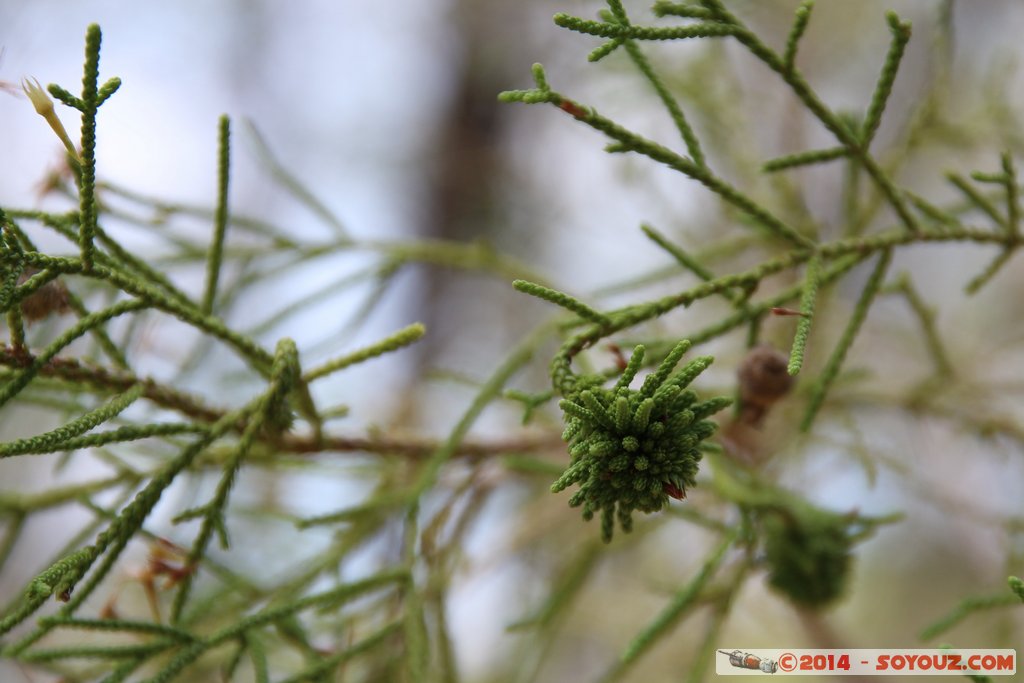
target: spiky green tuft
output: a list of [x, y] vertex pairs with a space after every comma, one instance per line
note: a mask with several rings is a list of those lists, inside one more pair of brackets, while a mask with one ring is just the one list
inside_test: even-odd
[[[610, 389], [583, 382], [584, 388], [571, 392], [560, 402], [566, 425], [563, 436], [569, 444], [571, 464], [552, 486], [552, 492], [559, 492], [576, 483], [581, 486], [568, 501], [572, 507], [581, 507], [585, 520], [601, 512], [603, 540], [611, 541], [615, 519], [626, 533], [631, 530], [633, 511], [655, 512], [663, 508], [671, 497], [683, 498], [687, 488], [693, 488], [701, 456], [700, 443], [714, 433], [717, 425], [706, 418], [730, 404], [730, 399], [721, 397], [699, 402], [697, 393], [686, 388], [712, 361], [711, 357], [696, 358], [676, 373], [670, 374], [690, 342], [681, 342], [656, 372], [648, 376], [641, 390], [634, 390], [620, 382]], [[632, 359], [642, 358], [644, 347], [637, 347]], [[639, 365], [631, 359], [628, 368]]]

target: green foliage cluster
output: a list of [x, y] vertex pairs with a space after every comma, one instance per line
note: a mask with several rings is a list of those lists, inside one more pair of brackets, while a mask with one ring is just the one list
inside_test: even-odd
[[[629, 19], [621, 0], [609, 0], [598, 21], [558, 13], [554, 22], [563, 28], [606, 41], [589, 54], [590, 61], [599, 61], [621, 49], [658, 95], [680, 135], [686, 154], [634, 132], [553, 88], [540, 64], [533, 66], [534, 89], [502, 92], [502, 101], [552, 105], [608, 138], [607, 152], [639, 154], [697, 181], [737, 211], [744, 223], [784, 249], [781, 254], [744, 272], [717, 278], [699, 261], [647, 225], [645, 234], [704, 282], [691, 290], [609, 312], [600, 312], [563, 293], [523, 284], [517, 288], [571, 310], [587, 328], [567, 341], [551, 366], [554, 389], [568, 398], [559, 404], [565, 415], [572, 462], [552, 490], [590, 476], [569, 504], [583, 504], [585, 517], [604, 500], [602, 534], [607, 540], [612, 525], [610, 503], [615, 500], [613, 465], [627, 472], [635, 445], [624, 428], [636, 409], [625, 390], [642, 362], [634, 354], [614, 389], [591, 389], [601, 378], [593, 375], [582, 390], [575, 385], [569, 362], [576, 354], [605, 337], [712, 295], [723, 295], [734, 305], [734, 314], [688, 337], [697, 344], [747, 324], [749, 345], [755, 345], [766, 317], [797, 298], [800, 318], [792, 342], [788, 370], [791, 376], [802, 372], [821, 292], [866, 259], [875, 261], [844, 327], [817, 378], [809, 385], [801, 430], [810, 431], [872, 306], [882, 291], [903, 293], [920, 321], [939, 377], [954, 372], [934, 326], [933, 315], [904, 272], [886, 286], [895, 249], [913, 243], [970, 241], [1000, 245], [999, 255], [966, 285], [967, 294], [974, 294], [1000, 271], [1020, 246], [1019, 191], [1012, 155], [1003, 153], [1001, 173], [972, 173], [975, 183], [995, 183], [1003, 188], [1001, 210], [973, 184], [952, 173], [947, 177], [969, 200], [961, 209], [942, 208], [898, 184], [893, 163], [883, 164], [871, 151], [911, 34], [911, 25], [891, 11], [886, 16], [892, 39], [870, 100], [861, 118], [830, 110], [795, 66], [799, 43], [808, 28], [814, 3], [808, 0], [798, 8], [783, 54], [777, 53], [718, 0], [684, 3], [658, 0], [653, 14], [695, 21], [681, 26], [639, 26]], [[790, 218], [777, 213], [716, 174], [680, 104], [640, 47], [643, 42], [686, 40], [699, 38], [733, 38], [776, 74], [806, 108], [836, 138], [837, 146], [794, 153], [766, 161], [761, 170], [768, 174], [845, 159], [850, 163], [849, 221], [839, 239], [827, 239], [803, 206]], [[716, 494], [733, 501], [743, 512], [741, 531], [732, 541], [745, 546], [749, 558], [761, 553], [769, 584], [797, 605], [818, 609], [839, 599], [848, 583], [854, 545], [896, 517], [871, 519], [855, 513], [841, 514], [818, 508], [794, 494], [747, 477], [727, 474], [729, 468], [721, 461], [715, 474]], [[607, 678], [617, 679], [653, 641], [666, 635], [685, 613], [722, 557], [718, 549], [709, 556], [701, 575], [628, 647]], [[867, 231], [869, 213], [858, 208], [860, 174], [872, 181], [878, 200], [888, 205], [899, 224], [883, 230]], [[804, 264], [803, 282], [766, 301], [754, 302], [752, 297], [766, 277]], [[979, 210], [993, 221], [994, 229], [967, 227], [957, 213]], [[711, 635], [687, 679], [700, 681], [707, 664]], [[656, 384], [669, 374], [680, 347], [675, 347], [652, 377]], [[935, 100], [924, 101], [920, 119], [926, 119]], [[698, 457], [679, 463], [690, 474]], [[647, 511], [661, 508], [657, 498], [645, 502]], [[668, 410], [687, 409], [696, 396], [686, 396], [683, 405]], [[974, 610], [970, 607], [948, 621], [954, 623]], [[638, 485], [654, 493], [656, 488], [642, 478]], [[620, 523], [628, 531], [629, 518]]]
[[[753, 348], [773, 315], [786, 306], [799, 306], [787, 364], [789, 375], [815, 374], [790, 399], [801, 402], [803, 432], [831, 405], [845, 360], [880, 295], [899, 294], [917, 317], [936, 380], [955, 374], [927, 302], [908, 273], [892, 274], [893, 253], [914, 244], [967, 242], [997, 247], [1000, 253], [965, 288], [976, 293], [1001, 271], [1021, 244], [1019, 188], [1013, 155], [1007, 150], [997, 172], [947, 176], [965, 202], [949, 206], [900, 187], [896, 165], [872, 151], [912, 31], [894, 12], [886, 15], [891, 41], [863, 116], [832, 111], [797, 67], [800, 41], [811, 30], [812, 2], [802, 3], [780, 53], [718, 0], [655, 3], [654, 14], [676, 24], [637, 25], [617, 0], [596, 20], [558, 14], [556, 25], [603, 41], [589, 56], [595, 62], [621, 51], [665, 107], [686, 152], [644, 137], [551, 87], [541, 65], [533, 67], [534, 88], [501, 93], [501, 101], [551, 105], [609, 138], [608, 152], [643, 156], [697, 182], [720, 199], [765, 257], [726, 276], [649, 225], [642, 232], [699, 284], [650, 300], [605, 311], [548, 285], [526, 266], [483, 245], [417, 241], [363, 244], [381, 260], [354, 279], [376, 283], [362, 311], [370, 310], [398, 271], [414, 261], [487, 273], [567, 311], [528, 334], [476, 389], [476, 395], [443, 440], [336, 435], [326, 423], [346, 408], [317, 406], [309, 385], [343, 369], [407, 346], [426, 334], [416, 323], [377, 343], [308, 368], [292, 338], [262, 339], [290, 310], [244, 333], [228, 324], [224, 312], [242, 288], [276, 271], [260, 259], [286, 252], [291, 267], [317, 255], [352, 248], [357, 240], [264, 149], [273, 176], [336, 231], [335, 241], [310, 246], [296, 243], [276, 227], [229, 213], [231, 123], [219, 121], [217, 202], [209, 245], [179, 244], [183, 258], [206, 263], [203, 295], [190, 297], [162, 270], [131, 252], [102, 226], [111, 194], [168, 215], [197, 213], [96, 181], [96, 113], [121, 82], [99, 82], [100, 29], [88, 27], [82, 95], [51, 85], [48, 93], [82, 114], [81, 141], [67, 150], [77, 209], [63, 213], [8, 208], [0, 210], [0, 305], [11, 339], [0, 351], [0, 406], [49, 401], [68, 416], [58, 429], [0, 444], [0, 458], [95, 449], [115, 473], [107, 478], [34, 494], [0, 494], [0, 513], [7, 519], [0, 564], [6, 563], [32, 515], [67, 504], [82, 504], [95, 521], [54, 556], [0, 613], [0, 656], [53, 671], [72, 681], [187, 680], [328, 681], [343, 671], [355, 680], [458, 680], [445, 607], [462, 541], [489, 493], [482, 462], [494, 455], [507, 475], [554, 478], [554, 492], [579, 484], [569, 500], [588, 519], [600, 512], [602, 540], [634, 527], [633, 511], [658, 512], [700, 483], [726, 512], [683, 507], [672, 511], [715, 535], [711, 549], [656, 616], [627, 644], [604, 678], [616, 681], [696, 609], [708, 605], [713, 616], [687, 676], [702, 681], [739, 590], [757, 573], [794, 605], [819, 611], [845, 594], [856, 544], [899, 515], [878, 518], [816, 506], [711, 439], [730, 398], [701, 398], [693, 384], [713, 360], [705, 354], [677, 368], [687, 350], [741, 329]], [[759, 169], [784, 186], [784, 171], [840, 161], [846, 164], [849, 210], [840, 234], [828, 234], [804, 206], [770, 206], [717, 172], [680, 101], [644, 50], [645, 41], [732, 39], [769, 69], [835, 139], [835, 145], [771, 158]], [[303, 456], [331, 451], [366, 452], [380, 457], [379, 481], [365, 502], [313, 517], [289, 517], [297, 530], [331, 529], [332, 542], [292, 576], [265, 584], [230, 568], [210, 553], [214, 538], [225, 551], [231, 547], [231, 494], [241, 469], [254, 464], [284, 469]], [[261, 388], [230, 410], [136, 372], [127, 349], [145, 315], [170, 315], [241, 357]], [[504, 398], [524, 404], [526, 421], [539, 417], [558, 396], [570, 463], [561, 440], [529, 436], [496, 443], [467, 441], [467, 434], [487, 406]], [[153, 618], [97, 612], [91, 602], [136, 539], [153, 547], [145, 579]], [[146, 527], [159, 500], [174, 482], [201, 472], [217, 474], [208, 500], [177, 513], [174, 523], [198, 522], [189, 548], [177, 548]], [[517, 624], [544, 643], [605, 555], [587, 539], [534, 617]], [[867, 262], [871, 269], [822, 364], [809, 352], [823, 336], [819, 321], [835, 285]], [[645, 325], [670, 312], [719, 296], [729, 307], [720, 320], [684, 334], [652, 334]], [[509, 390], [509, 382], [554, 335], [560, 345], [550, 364], [551, 391]], [[1024, 595], [1020, 580], [1010, 576], [1010, 594], [970, 599], [922, 636], [931, 639], [977, 610], [1017, 604]], [[617, 366], [596, 370], [586, 351], [604, 340], [624, 341], [626, 334], [651, 335]], [[381, 538], [398, 547], [358, 579], [343, 572], [356, 551]], [[33, 349], [26, 323], [68, 308], [76, 320]], [[21, 224], [28, 222], [47, 227], [74, 244], [72, 256], [42, 253]], [[117, 450], [137, 441], [166, 447], [154, 466], [139, 466]], [[25, 85], [33, 105], [61, 137], [44, 91]], [[458, 457], [468, 473], [449, 491], [441, 483]], [[69, 346], [88, 336], [94, 342], [91, 354], [69, 356]], [[244, 275], [233, 282], [224, 275], [227, 261], [242, 265]], [[876, 227], [880, 206], [889, 209], [896, 225]], [[770, 291], [766, 279], [787, 274], [793, 283]], [[635, 525], [649, 532], [670, 517], [663, 514]], [[235, 247], [234, 230], [257, 241], [257, 247]], [[641, 531], [607, 549], [631, 548]], [[290, 309], [302, 309], [323, 294], [316, 292]], [[556, 442], [558, 462], [542, 457]], [[128, 331], [119, 338], [112, 323], [123, 321]], [[97, 633], [98, 639], [77, 638], [82, 629]], [[992, 226], [966, 223], [981, 214]]]
[[[64, 604], [58, 612], [38, 619], [34, 629], [3, 645], [2, 656], [62, 671], [78, 680], [124, 681], [153, 661], [148, 681], [170, 681], [210, 651], [235, 642], [236, 654], [223, 671], [230, 678], [248, 652], [256, 680], [269, 680], [267, 655], [255, 633], [266, 626], [297, 629], [296, 616], [314, 609], [334, 609], [363, 595], [409, 584], [406, 569], [386, 569], [365, 579], [267, 604], [250, 614], [242, 602], [231, 609], [240, 617], [235, 623], [202, 636], [194, 629], [229, 600], [219, 590], [194, 600], [192, 590], [199, 564], [223, 573], [206, 554], [215, 536], [225, 551], [230, 545], [225, 511], [238, 472], [256, 451], [326, 448], [321, 426], [327, 415], [313, 404], [308, 385], [341, 369], [411, 344], [424, 335], [424, 327], [416, 323], [377, 343], [303, 371], [295, 341], [282, 337], [271, 354], [251, 337], [229, 328], [214, 309], [225, 302], [219, 287], [226, 254], [231, 124], [226, 116], [219, 121], [218, 188], [212, 243], [206, 253], [207, 283], [199, 303], [187, 295], [166, 276], [108, 235], [97, 220], [102, 208], [96, 174], [96, 123], [99, 107], [120, 87], [119, 78], [99, 84], [100, 28], [93, 24], [87, 31], [82, 95], [78, 97], [53, 84], [48, 93], [82, 114], [81, 149], [69, 145], [68, 161], [79, 201], [78, 210], [62, 214], [25, 210], [0, 211], [2, 246], [0, 307], [6, 315], [11, 342], [1, 350], [5, 369], [0, 390], [0, 407], [20, 398], [31, 404], [30, 388], [45, 387], [69, 393], [107, 397], [104, 402], [50, 431], [0, 444], [0, 457], [68, 452], [161, 438], [177, 448], [177, 454], [147, 474], [110, 454], [116, 476], [35, 495], [4, 494], [0, 507], [9, 521], [0, 553], [0, 562], [7, 562], [30, 514], [80, 500], [96, 512], [99, 530], [92, 544], [77, 539], [27, 585], [23, 594], [5, 607], [0, 623], [0, 635], [12, 635], [53, 597]], [[130, 340], [115, 342], [107, 327], [110, 321], [148, 311], [167, 313], [235, 349], [265, 381], [265, 389], [237, 409], [210, 409], [203, 400], [133, 372], [125, 351]], [[174, 522], [201, 521], [191, 549], [158, 550], [168, 542], [156, 539], [143, 526], [168, 487], [225, 437], [233, 441], [220, 455], [220, 478], [209, 501], [179, 513]], [[151, 594], [155, 621], [77, 616], [111, 572], [130, 542], [140, 536], [155, 541], [144, 583]], [[320, 657], [293, 681], [327, 674], [363, 650], [385, 644], [402, 624], [393, 621], [334, 657]], [[128, 646], [105, 642], [50, 648], [36, 646], [52, 632], [82, 629], [142, 637], [142, 641]], [[78, 257], [49, 255], [37, 250], [18, 220], [40, 222], [78, 245]], [[39, 351], [29, 349], [25, 325], [70, 309], [79, 319]], [[58, 279], [74, 275], [107, 285], [109, 294], [127, 296], [94, 313]], [[134, 421], [97, 433], [96, 428], [116, 421], [130, 406], [144, 400], [159, 409], [181, 413], [188, 421]], [[25, 93], [63, 142], [69, 140], [47, 94], [37, 83], [25, 82]], [[106, 366], [60, 355], [85, 335], [92, 335], [107, 358]], [[161, 576], [174, 591], [167, 623], [162, 623], [156, 590]], [[90, 497], [120, 488], [136, 492], [111, 509], [99, 506]], [[261, 594], [255, 586], [229, 574], [223, 577], [237, 598]], [[289, 434], [299, 414], [313, 431], [305, 445]], [[68, 666], [69, 661], [102, 661], [100, 669]], [[310, 647], [300, 628], [295, 638]]]
[[839, 598], [848, 581], [853, 541], [847, 529], [849, 521], [826, 511], [816, 510], [802, 519], [770, 514], [764, 516], [765, 550], [769, 584], [796, 603], [813, 607], [822, 606]]
[[[551, 487], [556, 493], [579, 481], [581, 488], [569, 499], [572, 507], [582, 506], [583, 518], [590, 520], [596, 512], [601, 511], [602, 539], [611, 541], [615, 518], [626, 533], [632, 529], [632, 511], [657, 512], [667, 505], [670, 497], [684, 499], [686, 488], [693, 487], [701, 455], [700, 444], [714, 433], [717, 425], [706, 418], [730, 404], [732, 399], [722, 397], [697, 403], [697, 394], [686, 387], [712, 362], [711, 356], [694, 359], [675, 375], [670, 374], [690, 344], [684, 340], [673, 349], [655, 372], [648, 376], [639, 390], [630, 390], [629, 385], [643, 364], [644, 346], [637, 347], [613, 389], [594, 386], [570, 390], [559, 404], [565, 414], [566, 426], [563, 437], [569, 444], [571, 465]], [[574, 387], [592, 385], [604, 378], [575, 378]]]

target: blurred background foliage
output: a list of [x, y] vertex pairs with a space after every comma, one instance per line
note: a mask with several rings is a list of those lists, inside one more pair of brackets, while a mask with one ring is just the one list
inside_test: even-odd
[[[200, 296], [216, 186], [216, 118], [226, 110], [235, 122], [232, 211], [220, 314], [270, 348], [281, 335], [296, 339], [306, 367], [371, 342], [415, 320], [427, 325], [426, 339], [407, 351], [341, 372], [313, 387], [320, 407], [345, 406], [328, 425], [349, 447], [253, 463], [239, 474], [228, 520], [235, 546], [209, 557], [258, 586], [275, 586], [336, 549], [337, 528], [317, 526], [296, 534], [294, 520], [337, 511], [414, 479], [437, 439], [447, 437], [485, 379], [551, 311], [508, 285], [517, 276], [570, 291], [604, 310], [688, 288], [698, 283], [637, 229], [649, 222], [720, 275], [750, 268], [779, 248], [750, 230], [743, 217], [696, 184], [638, 157], [605, 154], [601, 137], [550, 109], [499, 104], [498, 91], [529, 86], [529, 64], [540, 61], [560, 89], [652, 139], [674, 141], [677, 133], [653, 91], [621, 53], [589, 66], [585, 55], [599, 43], [553, 26], [556, 10], [594, 18], [600, 4], [582, 0], [500, 3], [466, 0], [365, 3], [181, 2], [164, 6], [0, 1], [1, 80], [15, 82], [28, 75], [69, 86], [80, 80], [81, 29], [94, 20], [105, 29], [101, 72], [125, 82], [100, 115], [98, 153], [104, 228], [194, 296]], [[911, 272], [954, 371], [940, 376], [922, 341], [920, 322], [897, 287], [875, 305], [812, 432], [797, 431], [806, 396], [803, 383], [772, 409], [762, 426], [721, 431], [764, 478], [830, 511], [905, 515], [858, 546], [846, 596], [824, 612], [798, 608], [769, 589], [762, 570], [730, 584], [731, 554], [686, 618], [623, 674], [623, 680], [685, 680], [709, 629], [720, 629], [712, 647], [1002, 647], [1022, 643], [1024, 610], [999, 607], [971, 614], [939, 636], [921, 633], [970, 597], [1007, 596], [1006, 576], [1024, 572], [1024, 353], [1024, 271], [1015, 260], [973, 297], [963, 287], [994, 257], [994, 247], [955, 243], [901, 248], [889, 273]], [[702, 484], [668, 512], [637, 520], [636, 530], [607, 547], [548, 486], [567, 459], [556, 410], [545, 405], [524, 428], [521, 403], [494, 401], [473, 425], [466, 440], [482, 449], [451, 460], [423, 499], [428, 623], [437, 681], [596, 681], [707, 562], [724, 529], [738, 524], [734, 506]], [[998, 170], [1001, 151], [1023, 159], [1021, 55], [1024, 6], [1013, 2], [822, 1], [816, 7], [796, 63], [831, 108], [859, 116], [869, 98], [889, 41], [883, 12], [892, 7], [915, 28], [873, 151], [905, 187], [946, 207], [964, 203], [943, 174]], [[783, 214], [812, 216], [822, 236], [833, 240], [854, 224], [867, 233], [894, 220], [869, 187], [855, 187], [846, 161], [768, 176], [759, 167], [770, 157], [829, 145], [829, 136], [765, 68], [727, 38], [643, 46], [687, 112], [713, 167], [734, 185]], [[243, 402], [259, 385], [234, 355], [172, 319], [151, 317], [131, 332], [130, 360], [136, 372], [227, 405]], [[60, 146], [24, 100], [4, 95], [0, 205], [61, 211], [71, 208]], [[95, 509], [73, 503], [32, 515], [8, 553], [0, 579], [0, 602], [8, 605], [57, 550], [92, 521]], [[42, 491], [110, 473], [102, 452], [0, 461], [2, 492]], [[821, 297], [802, 381], [821, 369], [868, 275], [864, 266]], [[139, 538], [90, 606], [149, 617], [143, 584], [157, 545]], [[218, 473], [199, 468], [169, 489], [145, 529], [187, 548], [196, 527], [169, 520], [211, 494]], [[8, 442], [64, 423], [80, 403], [42, 388], [0, 414], [0, 438]], [[400, 558], [402, 514], [374, 519], [354, 550], [339, 555], [337, 576], [351, 579]], [[675, 311], [621, 339], [680, 339], [720, 319], [731, 308], [723, 298]], [[734, 394], [747, 339], [739, 329], [702, 347], [717, 358], [699, 385], [708, 395]], [[798, 2], [728, 2], [765, 41], [781, 50]], [[550, 334], [509, 388], [541, 393], [556, 339]], [[337, 681], [394, 676], [386, 647], [338, 674]], [[45, 681], [77, 671], [0, 661], [0, 680]], [[307, 636], [318, 649], [343, 648], [353, 634], [342, 625], [313, 623]], [[144, 469], [168, 456], [165, 443], [118, 448], [116, 455]], [[276, 635], [270, 663], [284, 672], [306, 653], [285, 634]], [[794, 318], [768, 318], [761, 338], [786, 351], [796, 325]], [[763, 284], [755, 299], [800, 282], [788, 271]], [[223, 661], [205, 659], [192, 680], [217, 680]], [[52, 337], [60, 319], [32, 327], [28, 345]], [[655, 23], [645, 3], [624, 3], [637, 23]], [[41, 251], [68, 249], [60, 238], [33, 232]], [[614, 365], [614, 354], [601, 347], [588, 356], [597, 368]]]

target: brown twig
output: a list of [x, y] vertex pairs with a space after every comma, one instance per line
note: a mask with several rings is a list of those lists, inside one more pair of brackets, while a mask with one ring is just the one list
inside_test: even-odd
[[[139, 377], [131, 373], [93, 366], [74, 358], [55, 358], [42, 365], [39, 375], [71, 382], [83, 383], [98, 389], [113, 392], [123, 392], [139, 383], [144, 385], [143, 396], [160, 407], [178, 412], [196, 421], [213, 424], [227, 414], [228, 409], [209, 407], [194, 395], [174, 389], [149, 377]], [[415, 458], [428, 457], [441, 446], [443, 442], [415, 437], [357, 436], [325, 435], [319, 438], [314, 435], [287, 434], [274, 439], [274, 446], [284, 452], [295, 454], [311, 454], [323, 452], [366, 452]], [[534, 452], [561, 448], [562, 442], [556, 433], [540, 436], [522, 436], [484, 442], [467, 441], [459, 446], [455, 454], [464, 457], [484, 457], [509, 453]], [[0, 347], [0, 365], [13, 368], [24, 368], [36, 360], [32, 355], [6, 345]], [[245, 420], [240, 420], [233, 430], [240, 433], [245, 427]]]

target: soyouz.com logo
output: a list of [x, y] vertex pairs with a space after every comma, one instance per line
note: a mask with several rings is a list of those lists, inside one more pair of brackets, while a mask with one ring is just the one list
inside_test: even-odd
[[732, 650], [719, 649], [716, 659], [716, 673], [720, 675], [768, 675], [777, 674], [800, 675], [878, 675], [889, 676], [898, 675], [921, 676], [950, 675], [954, 676], [975, 675], [1007, 676], [1016, 674], [1016, 651], [1012, 649], [906, 649], [794, 650], [772, 649]]

